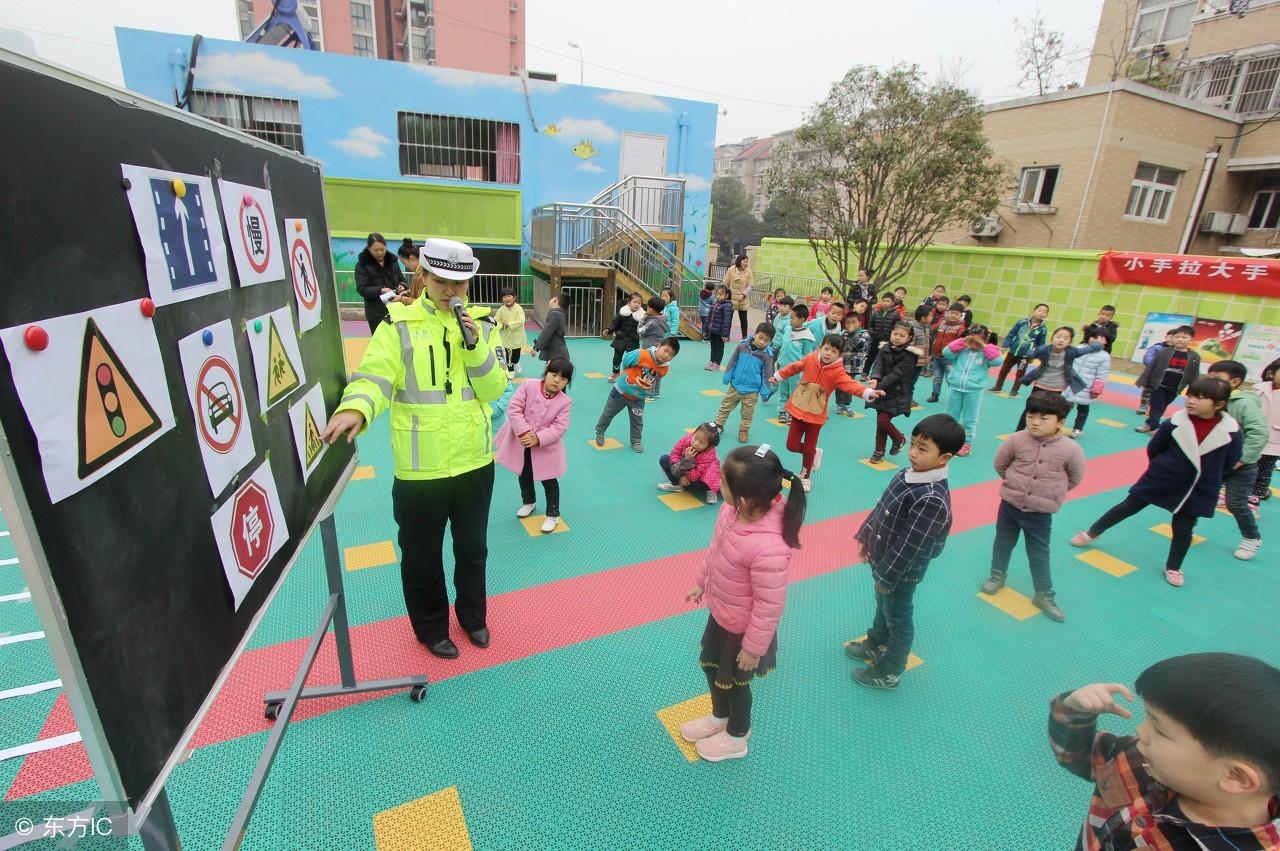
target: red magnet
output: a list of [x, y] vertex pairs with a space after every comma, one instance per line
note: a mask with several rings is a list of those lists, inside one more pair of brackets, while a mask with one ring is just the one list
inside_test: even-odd
[[152, 298], [143, 298], [140, 303], [140, 310], [143, 316], [149, 318], [154, 316], [156, 308]]
[[23, 336], [24, 341], [28, 348], [34, 351], [42, 351], [46, 349], [49, 343], [49, 334], [40, 326], [33, 325], [26, 328]]
[[299, 219], [300, 220], [295, 220], [294, 227], [296, 232], [301, 232], [303, 228], [303, 221]]

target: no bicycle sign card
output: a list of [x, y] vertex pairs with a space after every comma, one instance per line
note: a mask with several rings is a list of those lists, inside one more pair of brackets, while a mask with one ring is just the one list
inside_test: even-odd
[[249, 464], [256, 456], [250, 424], [247, 415], [247, 397], [241, 377], [232, 325], [228, 319], [184, 337], [178, 344], [187, 395], [195, 422], [195, 433], [213, 497], [218, 497], [240, 470]]

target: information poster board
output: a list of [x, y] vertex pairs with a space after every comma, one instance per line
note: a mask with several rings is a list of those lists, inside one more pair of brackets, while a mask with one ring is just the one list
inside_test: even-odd
[[1141, 363], [1148, 348], [1163, 341], [1165, 334], [1172, 329], [1181, 325], [1191, 325], [1194, 321], [1194, 317], [1190, 315], [1168, 313], [1150, 312], [1147, 316], [1138, 337], [1138, 341], [1131, 359], [1135, 363]]

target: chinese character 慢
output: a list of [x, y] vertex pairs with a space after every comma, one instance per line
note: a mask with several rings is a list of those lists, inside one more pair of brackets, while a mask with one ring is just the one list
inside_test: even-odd
[[1232, 278], [1229, 272], [1230, 266], [1227, 261], [1220, 261], [1212, 265], [1210, 273], [1207, 277], [1221, 277], [1225, 279]]
[[243, 529], [242, 534], [246, 544], [251, 552], [260, 546], [263, 529], [263, 524], [258, 512], [258, 506], [251, 506], [243, 518]]
[[246, 229], [252, 245], [252, 252], [256, 255], [264, 254], [263, 241], [263, 236], [260, 218], [256, 215], [251, 213], [246, 216]]
[[1200, 275], [1202, 265], [1202, 261], [1182, 261], [1179, 263], [1178, 274], [1196, 276]]
[[1173, 265], [1171, 260], [1167, 258], [1159, 258], [1152, 260], [1151, 265], [1152, 271], [1156, 273], [1161, 273], [1170, 269]]
[[1129, 270], [1136, 270], [1144, 268], [1144, 264], [1141, 258], [1134, 256], [1136, 257], [1131, 257], [1125, 262], [1124, 267]]
[[1260, 277], [1268, 277], [1268, 267], [1264, 265], [1256, 264], [1245, 265], [1242, 275], [1252, 281], [1256, 280]]

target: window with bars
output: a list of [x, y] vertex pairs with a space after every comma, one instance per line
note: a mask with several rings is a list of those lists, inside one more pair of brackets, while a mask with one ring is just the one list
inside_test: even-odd
[[400, 173], [408, 175], [503, 183], [518, 183], [520, 179], [520, 145], [518, 124], [483, 119], [401, 112], [397, 113]]
[[1280, 223], [1280, 190], [1272, 189], [1260, 191], [1255, 195], [1253, 206], [1250, 214], [1248, 226], [1249, 229], [1276, 229]]
[[1181, 173], [1177, 170], [1139, 162], [1132, 184], [1124, 216], [1154, 222], [1167, 222]]
[[1275, 96], [1277, 81], [1280, 77], [1280, 56], [1273, 56], [1251, 59], [1244, 64], [1241, 70], [1242, 80], [1234, 108], [1238, 112], [1255, 112], [1270, 109]]
[[1059, 166], [1026, 167], [1022, 171], [1016, 201], [1029, 205], [1051, 205], [1053, 194], [1059, 174]]
[[268, 98], [196, 90], [192, 93], [191, 112], [227, 126], [240, 130], [265, 141], [302, 153], [304, 150], [299, 102], [295, 100]]
[[1146, 46], [1185, 38], [1190, 33], [1191, 20], [1195, 13], [1198, 0], [1140, 0], [1133, 41], [1133, 47]]
[[354, 55], [358, 56], [371, 57], [375, 57], [374, 42], [371, 36], [358, 33], [353, 33], [352, 37], [353, 51]]

